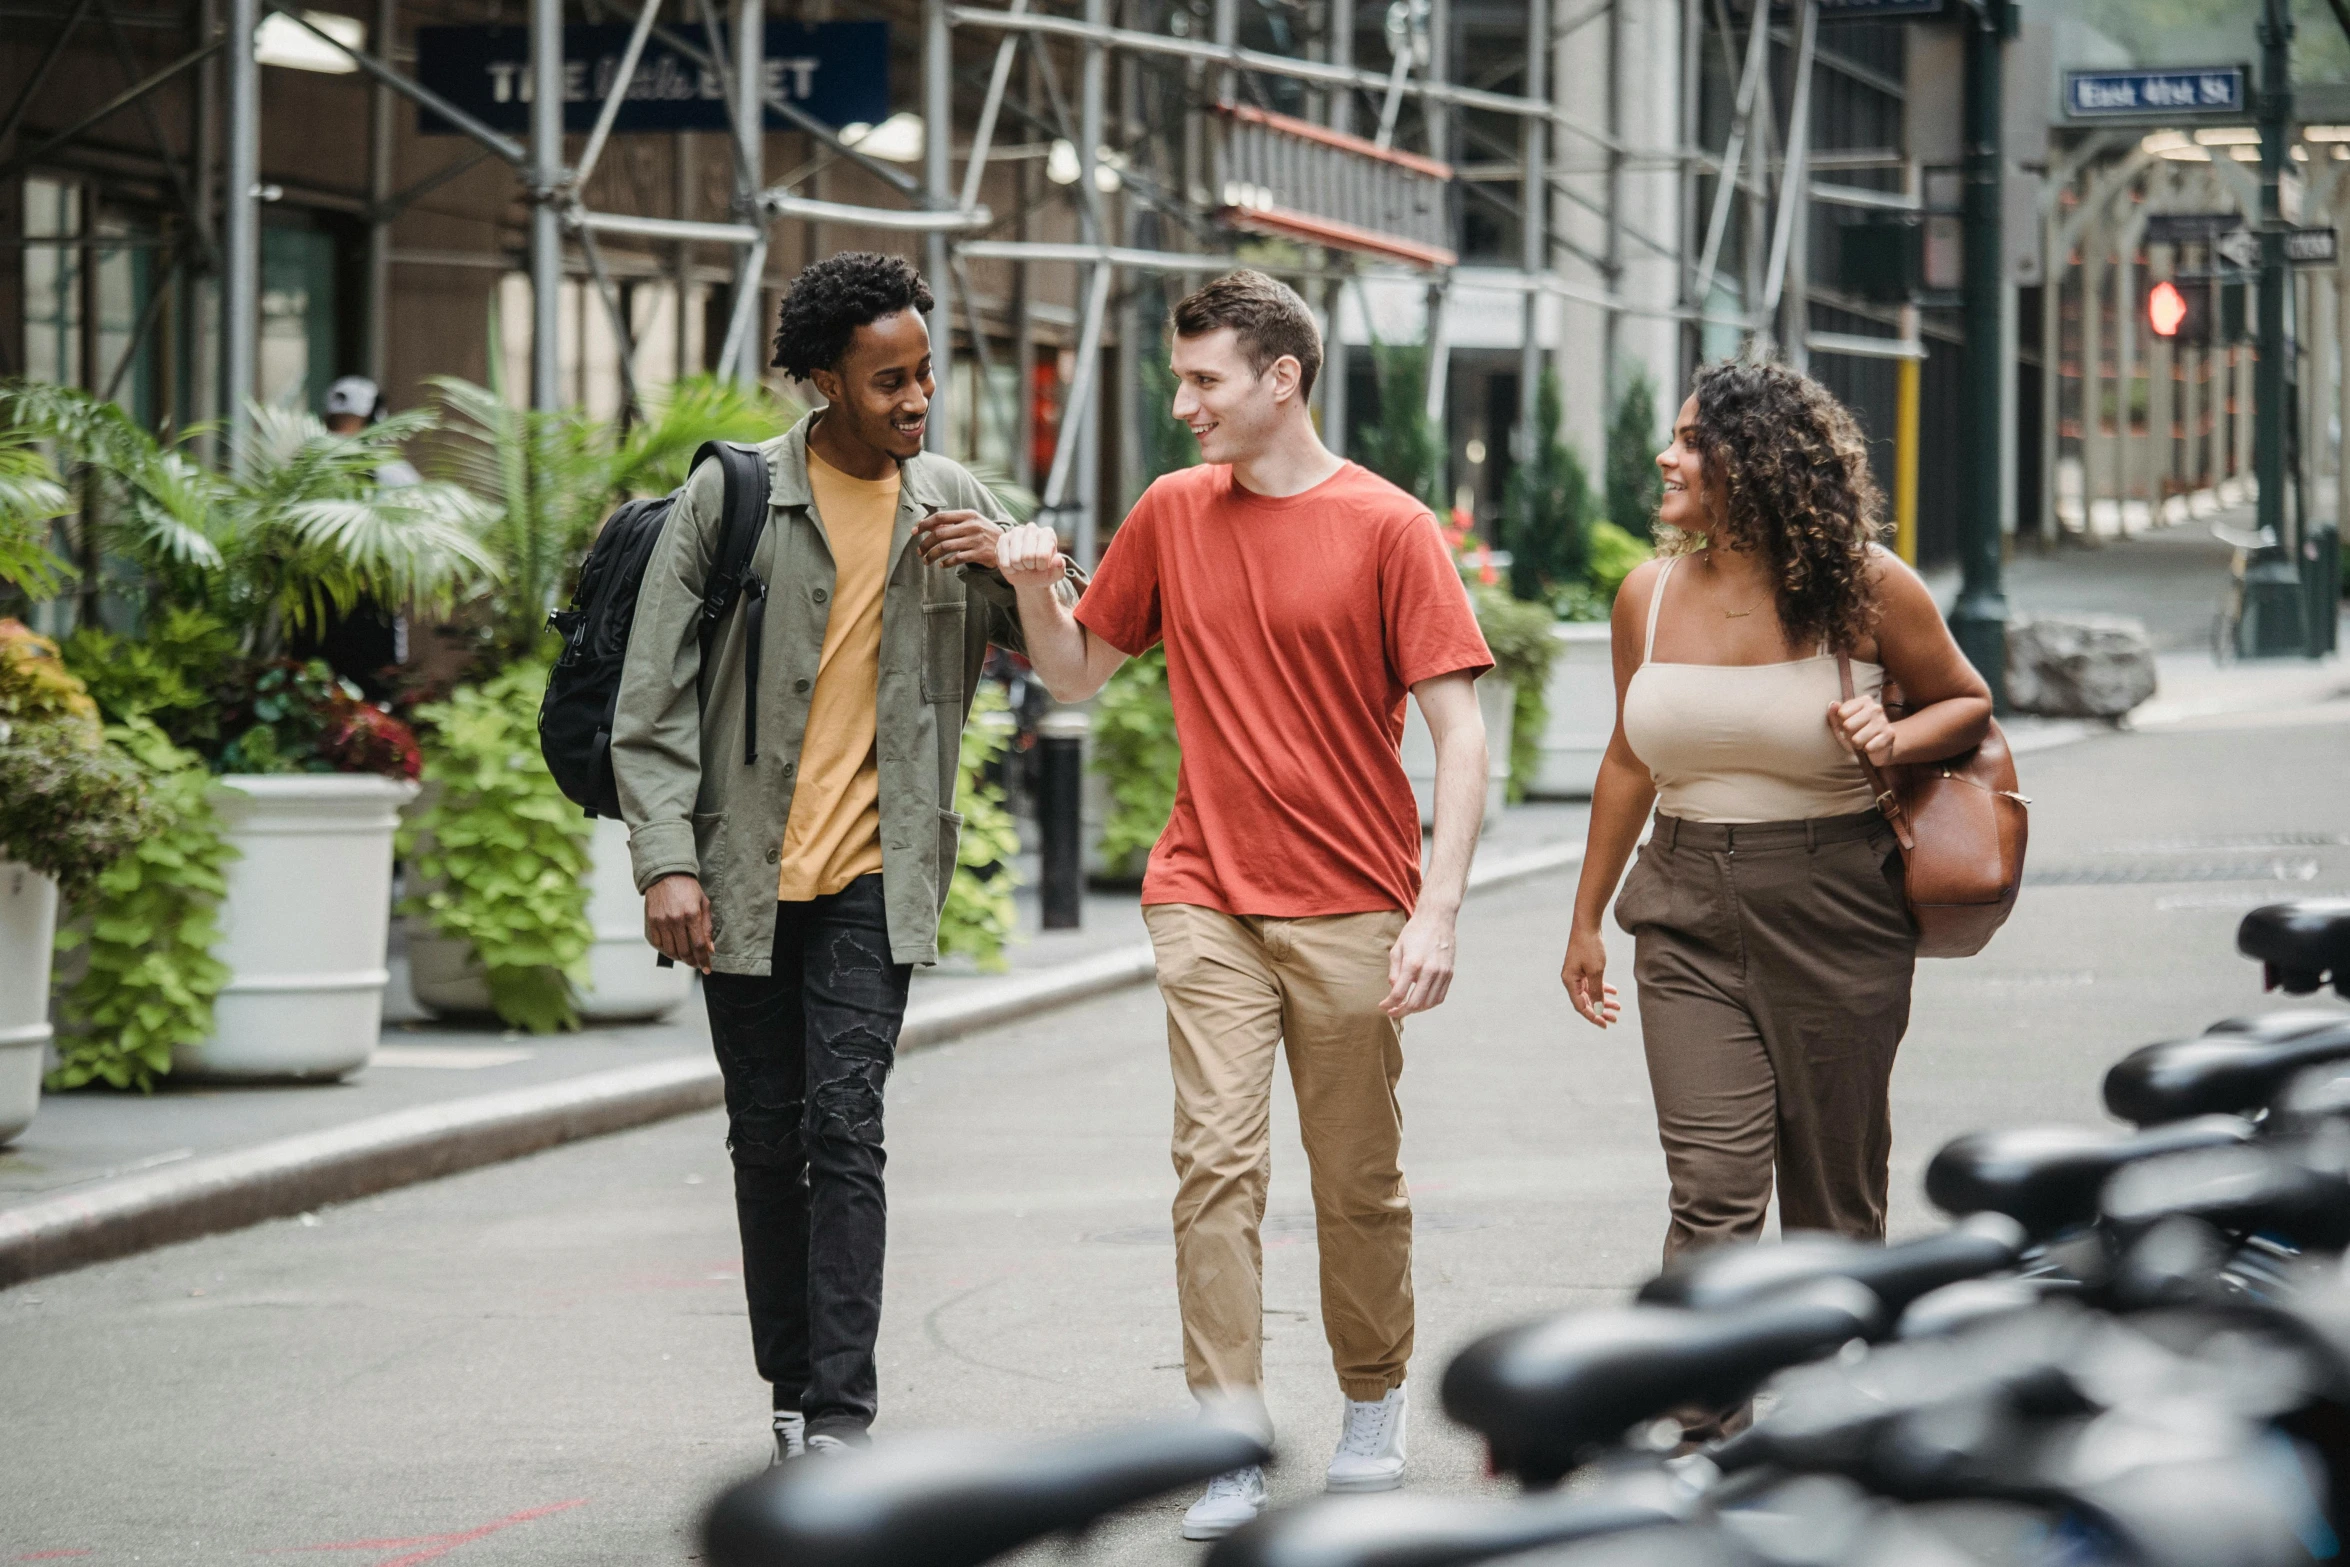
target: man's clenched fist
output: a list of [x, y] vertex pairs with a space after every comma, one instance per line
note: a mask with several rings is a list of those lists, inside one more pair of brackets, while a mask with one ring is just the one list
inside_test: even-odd
[[1007, 582], [1016, 587], [1049, 585], [1057, 582], [1065, 575], [1057, 536], [1051, 528], [1035, 524], [1024, 524], [1007, 529], [996, 544], [998, 567]]

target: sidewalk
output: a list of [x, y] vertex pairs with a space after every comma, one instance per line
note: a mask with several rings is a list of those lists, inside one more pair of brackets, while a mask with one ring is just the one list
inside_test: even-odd
[[[337, 1201], [720, 1103], [719, 1082], [698, 995], [665, 1024], [598, 1028], [548, 1039], [431, 1020], [406, 996], [404, 952], [395, 947], [384, 1038], [367, 1068], [340, 1084], [247, 1087], [170, 1082], [148, 1096], [85, 1092], [45, 1097], [31, 1128], [0, 1154], [0, 1286], [91, 1261]], [[1152, 964], [1135, 894], [1091, 891], [1079, 930], [1041, 932], [1031, 863], [1017, 897], [1025, 939], [1008, 950], [1009, 972], [983, 975], [964, 960], [916, 972], [902, 1048], [913, 1051], [1149, 979]], [[1581, 853], [1585, 808], [1544, 803], [1512, 809], [1491, 825], [1480, 847], [1476, 886], [1490, 886], [1569, 863]]]

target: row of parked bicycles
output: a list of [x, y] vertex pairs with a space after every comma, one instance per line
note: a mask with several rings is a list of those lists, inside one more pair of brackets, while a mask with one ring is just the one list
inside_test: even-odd
[[[2105, 1076], [2104, 1102], [2128, 1129], [2044, 1128], [1969, 1134], [1944, 1147], [1928, 1166], [1926, 1194], [1956, 1222], [1938, 1235], [1886, 1247], [1815, 1235], [1684, 1258], [1623, 1308], [1575, 1311], [1494, 1332], [1459, 1353], [1441, 1381], [1444, 1411], [1484, 1437], [1493, 1471], [1522, 1488], [1510, 1499], [1417, 1496], [1325, 1497], [1268, 1513], [1209, 1549], [1206, 1567], [1429, 1567], [1506, 1560], [1518, 1567], [2306, 1567], [2340, 1557], [2350, 1498], [2350, 1011], [2302, 1008], [2237, 1019], [2126, 1055]], [[782, 1466], [721, 1496], [705, 1520], [705, 1558], [716, 1567], [973, 1567], [1055, 1534], [1078, 1534], [1113, 1512], [1269, 1456], [1252, 1437], [1207, 1422], [1119, 1430], [1025, 1450], [940, 1439], [891, 1443], [848, 1461]], [[2350, 900], [2312, 900], [2255, 910], [2237, 942], [2287, 994], [2350, 993]], [[1680, 1411], [1737, 1407], [1763, 1391], [1760, 1416], [1696, 1454], [1675, 1454]]]

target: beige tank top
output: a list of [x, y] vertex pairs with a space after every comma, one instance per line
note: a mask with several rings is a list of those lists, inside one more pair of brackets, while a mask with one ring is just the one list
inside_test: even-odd
[[[1752, 666], [1661, 663], [1652, 658], [1659, 612], [1676, 559], [1665, 561], [1652, 591], [1642, 661], [1625, 690], [1621, 719], [1627, 743], [1653, 776], [1660, 813], [1685, 820], [1730, 823], [1795, 820], [1853, 814], [1871, 809], [1874, 798], [1857, 761], [1828, 727], [1828, 707], [1841, 696], [1836, 656], [1825, 647], [1811, 658]], [[1884, 685], [1881, 665], [1852, 660], [1856, 694], [1878, 695]]]

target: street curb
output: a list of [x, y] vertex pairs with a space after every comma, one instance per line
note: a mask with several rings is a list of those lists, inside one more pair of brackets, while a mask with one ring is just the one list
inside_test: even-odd
[[[504, 1161], [562, 1144], [717, 1107], [723, 1102], [720, 1074], [708, 1057], [653, 1062], [390, 1113], [103, 1182], [0, 1211], [0, 1287]], [[1146, 981], [1156, 972], [1150, 948], [1142, 942], [990, 986], [984, 994], [943, 998], [909, 1008], [900, 1048], [920, 1049]], [[1559, 844], [1522, 852], [1476, 867], [1469, 885], [1474, 893], [1578, 863], [1582, 846]]]

